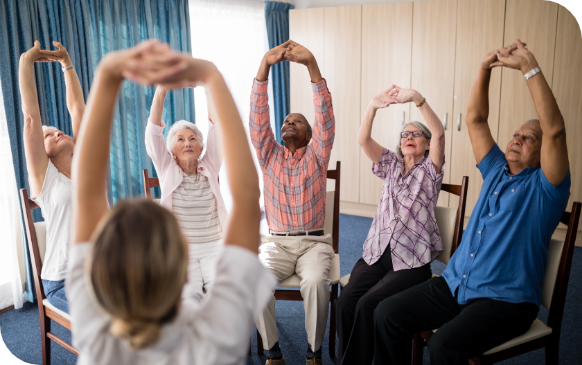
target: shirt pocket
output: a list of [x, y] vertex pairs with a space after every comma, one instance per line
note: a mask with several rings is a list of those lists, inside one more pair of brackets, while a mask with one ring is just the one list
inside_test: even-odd
[[499, 204], [500, 210], [507, 211], [514, 211], [519, 209], [523, 206], [524, 192], [523, 184], [514, 184], [509, 186], [503, 190], [499, 199]]

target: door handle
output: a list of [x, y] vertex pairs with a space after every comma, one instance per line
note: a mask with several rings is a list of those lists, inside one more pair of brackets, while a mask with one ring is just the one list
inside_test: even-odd
[[446, 113], [445, 112], [443, 122], [444, 128], [445, 132], [447, 128], [447, 121], [448, 113]]
[[457, 128], [459, 132], [461, 129], [461, 113], [459, 113], [458, 115], [457, 124]]
[[405, 111], [403, 111], [402, 114], [401, 125], [403, 126], [405, 122]]

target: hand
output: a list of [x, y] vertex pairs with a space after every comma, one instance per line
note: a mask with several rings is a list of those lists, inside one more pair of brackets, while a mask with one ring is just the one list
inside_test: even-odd
[[403, 89], [397, 86], [392, 91], [394, 99], [396, 103], [402, 104], [410, 102], [415, 102], [416, 105], [422, 101], [422, 95], [415, 90], [411, 89]]
[[292, 42], [289, 40], [278, 46], [271, 49], [264, 55], [263, 60], [269, 66], [271, 66], [285, 60], [285, 56], [288, 51], [288, 46]]
[[396, 87], [397, 86], [393, 85], [390, 88], [383, 92], [375, 96], [371, 101], [371, 106], [375, 109], [385, 108], [392, 104], [396, 104], [396, 100], [394, 98], [395, 93], [394, 91]]
[[158, 76], [162, 72], [168, 70], [178, 62], [180, 54], [170, 51], [168, 44], [160, 44], [158, 40], [148, 40], [128, 49], [108, 53], [102, 60], [99, 65], [99, 70], [115, 81], [120, 83], [125, 77], [140, 84], [151, 85], [154, 83], [154, 78]]
[[62, 67], [66, 67], [72, 64], [68, 53], [65, 47], [59, 42], [53, 41], [53, 45], [59, 49], [55, 51], [45, 50], [40, 50], [39, 53], [47, 58], [51, 62], [57, 61], [61, 63]]
[[288, 50], [284, 55], [286, 60], [297, 63], [307, 66], [310, 61], [314, 60], [313, 54], [309, 50], [303, 46], [297, 43], [292, 41], [288, 41], [289, 43]]
[[538, 66], [537, 62], [531, 52], [525, 48], [526, 44], [517, 39], [514, 45], [503, 48], [496, 51], [497, 61], [492, 64], [492, 66], [503, 66], [514, 69], [521, 70], [524, 74], [528, 72], [532, 69]]
[[41, 51], [40, 47], [40, 43], [38, 40], [34, 42], [34, 46], [26, 52], [22, 54], [21, 58], [22, 57], [26, 60], [30, 62], [52, 62], [46, 57], [40, 53]]

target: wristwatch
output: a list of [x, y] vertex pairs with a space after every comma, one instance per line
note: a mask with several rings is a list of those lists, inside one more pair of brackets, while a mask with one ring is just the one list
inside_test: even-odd
[[531, 70], [524, 75], [524, 77], [526, 81], [533, 77], [533, 76], [537, 74], [542, 71], [541, 70], [540, 67], [535, 67], [535, 68]]

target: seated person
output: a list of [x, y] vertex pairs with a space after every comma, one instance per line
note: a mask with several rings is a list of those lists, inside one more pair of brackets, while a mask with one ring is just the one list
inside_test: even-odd
[[[307, 364], [321, 364], [321, 349], [329, 308], [329, 272], [334, 254], [331, 234], [324, 235], [325, 208], [327, 172], [335, 131], [335, 124], [331, 96], [313, 55], [304, 47], [292, 41], [288, 41], [268, 51], [265, 55], [253, 85], [251, 97], [250, 128], [251, 138], [263, 173], [265, 208], [270, 235], [262, 237], [259, 258], [266, 268], [273, 273], [279, 282], [296, 273], [301, 280], [301, 293], [304, 300], [305, 322], [308, 340]], [[270, 67], [284, 60], [300, 63], [308, 68], [312, 83], [316, 119], [313, 130], [303, 114], [291, 113], [285, 119], [280, 133], [286, 146], [278, 145], [270, 125], [268, 98], [268, 78]], [[286, 364], [278, 343], [278, 332], [276, 324], [275, 299], [274, 295], [256, 323], [262, 338], [268, 364]]]
[[[222, 163], [222, 158], [216, 136], [216, 129], [210, 119], [207, 145], [205, 145], [202, 133], [193, 123], [182, 120], [173, 124], [168, 133], [168, 139], [164, 140], [163, 132], [165, 125], [162, 119], [163, 105], [167, 90], [158, 86], [155, 93], [145, 135], [146, 150], [152, 160], [159, 177], [161, 192], [161, 205], [173, 212], [189, 244], [190, 262], [188, 268], [188, 285], [185, 289], [195, 291], [191, 293], [183, 292], [185, 297], [195, 297], [200, 301], [209, 290], [214, 278], [216, 262], [222, 243], [222, 232], [225, 227], [228, 216], [218, 182], [218, 176]], [[201, 159], [200, 156], [206, 147], [206, 152]]]
[[[73, 222], [74, 231], [67, 277], [67, 293], [70, 303], [73, 328], [73, 345], [79, 352], [79, 364], [181, 364], [196, 365], [219, 364], [242, 364], [246, 356], [254, 319], [264, 307], [276, 281], [264, 268], [257, 257], [260, 234], [259, 182], [243, 125], [231, 95], [219, 71], [212, 63], [170, 50], [169, 46], [150, 40], [127, 50], [108, 53], [97, 67], [74, 161]], [[224, 234], [226, 244], [219, 257], [215, 284], [203, 304], [181, 299], [182, 288], [187, 284], [188, 242], [181, 232], [178, 222], [171, 212], [147, 199], [121, 201], [109, 212], [105, 193], [107, 181], [110, 133], [117, 94], [125, 76], [148, 86], [157, 82], [165, 87], [182, 87], [184, 81], [206, 87], [225, 147], [226, 168], [230, 176], [239, 176], [230, 183], [233, 199], [232, 214]]]
[[[366, 155], [373, 161], [372, 172], [384, 181], [381, 200], [364, 245], [362, 258], [354, 266], [349, 282], [342, 290], [337, 303], [337, 317], [339, 344], [338, 364], [372, 364], [374, 352], [374, 310], [380, 301], [427, 280], [432, 276], [430, 264], [442, 251], [443, 247], [434, 212], [441, 186], [444, 172], [444, 155], [445, 137], [442, 123], [419, 92], [409, 89], [402, 89], [393, 85], [390, 89], [374, 97], [368, 107], [362, 121], [358, 141]], [[372, 125], [377, 110], [395, 103], [404, 103], [415, 102], [428, 126], [418, 122], [411, 122], [403, 125], [396, 153], [382, 147], [371, 137]]]
[[[411, 337], [414, 332], [439, 329], [428, 342], [430, 364], [467, 364], [468, 360], [526, 332], [537, 315], [541, 299], [541, 287], [547, 263], [547, 248], [552, 235], [566, 207], [569, 198], [570, 178], [564, 121], [551, 91], [533, 56], [518, 39], [515, 44], [487, 54], [482, 62], [471, 90], [466, 121], [476, 160], [484, 181], [480, 194], [459, 247], [451, 258], [442, 276], [434, 278], [382, 301], [375, 310], [375, 364], [410, 364]], [[491, 67], [500, 66], [520, 70], [525, 76], [539, 119], [526, 122], [514, 134], [504, 154], [493, 140], [487, 120], [489, 112], [488, 97]]]
[[49, 303], [68, 314], [68, 303], [64, 288], [67, 263], [67, 256], [70, 239], [71, 201], [72, 188], [71, 177], [71, 169], [72, 157], [75, 144], [73, 139], [55, 127], [42, 125], [33, 69], [35, 62], [60, 62], [64, 74], [66, 91], [66, 103], [71, 117], [73, 137], [77, 137], [85, 106], [82, 89], [78, 78], [67, 51], [59, 42], [52, 42], [59, 49], [56, 51], [40, 50], [40, 42], [36, 41], [34, 47], [21, 55], [19, 66], [19, 81], [24, 122], [23, 136], [31, 199], [39, 206], [46, 223], [46, 246], [41, 275], [43, 289]]

